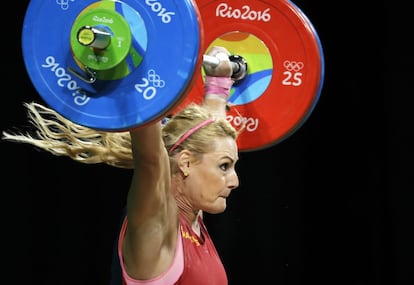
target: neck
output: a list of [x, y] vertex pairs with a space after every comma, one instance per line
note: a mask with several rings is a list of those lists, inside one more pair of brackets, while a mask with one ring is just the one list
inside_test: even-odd
[[198, 218], [201, 217], [202, 217], [202, 211], [200, 210], [195, 210], [191, 208], [188, 203], [183, 203], [183, 201], [179, 199], [176, 199], [176, 200], [180, 213], [182, 213], [189, 224], [199, 223], [198, 222]]
[[199, 235], [199, 237], [201, 232], [200, 230], [200, 226], [198, 220], [199, 217], [203, 217], [202, 213], [203, 214], [202, 210], [196, 210], [192, 208], [191, 204], [185, 197], [185, 195], [182, 195], [179, 190], [179, 186], [173, 178], [172, 182], [173, 194], [178, 207], [180, 212], [191, 226], [193, 231]]
[[180, 207], [183, 205], [179, 204], [179, 209], [180, 213], [182, 213], [187, 222], [191, 225], [192, 230], [199, 236], [201, 236], [201, 232], [199, 220], [198, 220], [200, 216], [202, 219], [202, 213], [204, 213], [200, 210], [199, 210], [195, 212], [192, 209], [188, 211], [189, 207]]

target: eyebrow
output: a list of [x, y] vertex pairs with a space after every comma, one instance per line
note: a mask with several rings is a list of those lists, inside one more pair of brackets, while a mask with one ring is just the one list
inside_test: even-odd
[[238, 161], [239, 158], [238, 157], [234, 158], [228, 155], [224, 155], [223, 157], [222, 155], [222, 158], [226, 158], [232, 161], [233, 163]]

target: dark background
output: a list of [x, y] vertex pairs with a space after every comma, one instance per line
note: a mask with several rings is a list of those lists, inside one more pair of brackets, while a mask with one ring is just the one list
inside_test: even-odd
[[[325, 60], [324, 86], [318, 104], [305, 124], [288, 139], [268, 149], [241, 154], [238, 169], [242, 185], [230, 198], [226, 213], [206, 217], [209, 228], [227, 269], [230, 285], [247, 284], [339, 284], [353, 285], [384, 284], [412, 284], [413, 253], [412, 214], [413, 190], [412, 175], [413, 139], [411, 123], [412, 105], [412, 45], [408, 44], [413, 31], [402, 30], [410, 24], [409, 9], [395, 1], [391, 8], [380, 1], [293, 1], [308, 17], [314, 26], [322, 43]], [[10, 284], [75, 285], [89, 284], [104, 285], [109, 283], [112, 248], [132, 172], [103, 165], [84, 165], [63, 157], [56, 157], [28, 146], [1, 141], [2, 165], [2, 220], [3, 254], [2, 278]], [[26, 115], [22, 103], [31, 100], [41, 101], [26, 73], [21, 52], [21, 28], [28, 1], [15, 2], [7, 26], [3, 24], [2, 48], [3, 52], [2, 80], [3, 92], [1, 119], [2, 129], [9, 130], [27, 126]]]

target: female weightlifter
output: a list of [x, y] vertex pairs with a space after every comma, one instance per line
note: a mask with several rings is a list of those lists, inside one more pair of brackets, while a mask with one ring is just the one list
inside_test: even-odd
[[[222, 213], [226, 208], [226, 199], [239, 184], [235, 166], [238, 159], [238, 148], [236, 142], [238, 133], [225, 118], [227, 99], [233, 82], [231, 78], [232, 68], [228, 58], [229, 52], [223, 47], [214, 47], [208, 54], [221, 58], [220, 64], [216, 67], [209, 65], [203, 66], [206, 75], [205, 82], [205, 93], [202, 105], [190, 104], [181, 110], [164, 124], [159, 121], [124, 132], [107, 132], [94, 130], [77, 125], [63, 118], [53, 110], [36, 103], [26, 104], [30, 120], [36, 128], [36, 133], [30, 134], [3, 132], [3, 139], [21, 143], [28, 143], [56, 155], [64, 155], [83, 163], [106, 163], [113, 166], [133, 169], [133, 176], [128, 193], [126, 209], [117, 241], [115, 255], [116, 259], [112, 284], [135, 285], [141, 284], [152, 285], [195, 285], [224, 285], [228, 284], [225, 270], [203, 221], [203, 212], [212, 213]], [[228, 56], [223, 59], [223, 52]]]

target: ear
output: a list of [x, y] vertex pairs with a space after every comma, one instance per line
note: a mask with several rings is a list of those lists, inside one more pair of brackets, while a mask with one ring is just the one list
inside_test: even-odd
[[179, 156], [177, 160], [177, 164], [180, 170], [184, 173], [188, 173], [190, 164], [191, 152], [187, 150], [182, 150], [179, 155]]

